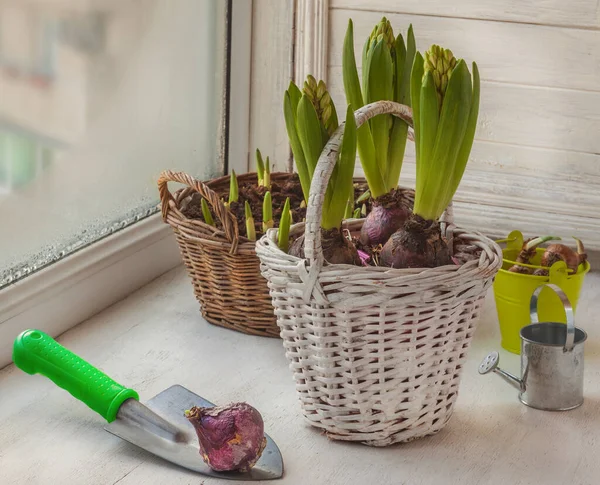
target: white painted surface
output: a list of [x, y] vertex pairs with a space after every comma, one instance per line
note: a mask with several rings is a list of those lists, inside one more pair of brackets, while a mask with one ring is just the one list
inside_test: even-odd
[[328, 68], [327, 49], [322, 48], [328, 44], [329, 27], [328, 23], [329, 11], [329, 0], [298, 0], [296, 4], [296, 19], [295, 58], [294, 62], [295, 68], [294, 78], [297, 85], [301, 86], [308, 75], [314, 76], [317, 80], [327, 81]]
[[[596, 159], [594, 155], [485, 142], [476, 142], [473, 147], [469, 169], [465, 173], [455, 197], [455, 218], [461, 226], [474, 228], [492, 237], [503, 238], [515, 228], [531, 235], [552, 233], [569, 241], [572, 235], [577, 235], [586, 243], [586, 247], [598, 249], [599, 230], [598, 225], [598, 210], [600, 206], [600, 192], [596, 190], [581, 190], [587, 186], [600, 184], [600, 178], [593, 173], [600, 168], [600, 163], [592, 164]], [[404, 186], [415, 187], [415, 155], [413, 142], [408, 142], [400, 183]], [[553, 167], [572, 166], [582, 161], [589, 161], [589, 173], [577, 175], [564, 173], [552, 174]], [[549, 173], [542, 177], [536, 166], [544, 166]], [[526, 168], [518, 163], [525, 157], [532, 163]], [[357, 166], [357, 174], [363, 176], [362, 167]]]
[[[589, 92], [528, 86], [521, 86], [490, 81], [481, 81], [481, 92], [480, 114], [476, 136], [478, 140], [516, 145], [595, 154], [600, 153], [600, 138], [594, 135], [600, 131], [600, 92]], [[341, 67], [330, 67], [329, 79], [329, 88], [337, 107], [346, 105], [342, 80]], [[585, 171], [598, 169], [594, 166], [579, 168]], [[522, 164], [526, 170], [528, 164], [523, 161]]]
[[[493, 236], [503, 236], [516, 228], [529, 235], [556, 234], [568, 238], [572, 235], [580, 236], [590, 249], [600, 250], [600, 139], [597, 135], [600, 130], [600, 56], [599, 11], [597, 1], [560, 2], [556, 0], [537, 2], [457, 0], [453, 3], [426, 1], [387, 2], [360, 0], [331, 0], [328, 23], [328, 85], [339, 112], [346, 105], [342, 79], [341, 63], [342, 45], [349, 18], [353, 18], [357, 61], [360, 66], [363, 41], [383, 15], [390, 19], [395, 32], [406, 32], [409, 24], [413, 23], [418, 49], [424, 51], [434, 42], [450, 48], [456, 55], [478, 63], [482, 79], [480, 116], [472, 156], [456, 196], [456, 217], [458, 225], [479, 230]], [[414, 187], [414, 150], [410, 141], [400, 184]]]
[[171, 227], [163, 222], [161, 216], [157, 214], [79, 251], [0, 291], [0, 369], [11, 362], [13, 336], [34, 325], [52, 336], [57, 336], [125, 297], [167, 271], [181, 264], [181, 256]]
[[592, 28], [600, 26], [600, 19], [597, 0], [555, 0], [533, 1], [511, 0], [461, 0], [457, 2], [444, 2], [437, 0], [404, 0], [400, 1], [380, 0], [330, 0], [331, 8], [351, 8], [359, 10], [364, 10], [405, 13], [419, 15], [435, 15], [443, 17], [458, 17], [474, 19], [484, 19], [532, 24], [562, 25]]
[[232, 4], [232, 25], [230, 69], [229, 118], [228, 168], [239, 173], [244, 173], [250, 170], [250, 158], [249, 137], [251, 68], [252, 28], [252, 10], [253, 4], [252, 0], [235, 0]]
[[[466, 364], [454, 414], [446, 428], [437, 435], [403, 445], [379, 449], [330, 441], [302, 420], [291, 376], [280, 340], [248, 336], [211, 325], [202, 320], [189, 280], [180, 267], [60, 337], [59, 341], [119, 381], [138, 390], [144, 401], [176, 382], [217, 403], [244, 400], [257, 407], [264, 416], [267, 432], [276, 440], [284, 456], [286, 470], [283, 481], [270, 483], [345, 485], [349, 484], [490, 485], [596, 485], [600, 474], [600, 356], [597, 295], [600, 290], [600, 274], [588, 275], [581, 297], [576, 323], [588, 332], [585, 361], [585, 402], [581, 408], [561, 414], [531, 410], [518, 402], [516, 391], [496, 376], [478, 376], [476, 367], [483, 356], [500, 345], [493, 297], [490, 291]], [[42, 376], [30, 376], [11, 366], [0, 371], [0, 484], [5, 485], [157, 485], [233, 483], [201, 477], [167, 464], [103, 431], [102, 419]], [[519, 357], [500, 351], [502, 367], [518, 373]]]
[[251, 76], [250, 133], [249, 149], [250, 155], [250, 170], [255, 170], [255, 150], [259, 147], [264, 157], [269, 156], [277, 171], [287, 171], [289, 159], [291, 154], [283, 114], [283, 95], [293, 77], [293, 68], [292, 55], [294, 15], [293, 7], [295, 0], [253, 0], [252, 23], [252, 69]]
[[479, 63], [481, 79], [548, 87], [560, 87], [568, 89], [585, 89], [597, 91], [600, 72], [600, 52], [597, 48], [600, 42], [600, 31], [590, 30], [455, 18], [437, 17], [434, 10], [427, 16], [346, 10], [331, 10], [329, 20], [330, 29], [329, 42], [330, 65], [341, 66], [342, 45], [349, 17], [353, 19], [356, 51], [361, 54], [364, 40], [384, 14], [392, 23], [396, 35], [401, 30], [404, 36], [409, 24], [413, 24], [418, 49], [425, 50], [433, 43], [449, 47], [457, 56]]

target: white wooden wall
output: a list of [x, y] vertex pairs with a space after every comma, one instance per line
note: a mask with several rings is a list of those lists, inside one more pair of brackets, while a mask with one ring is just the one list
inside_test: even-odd
[[[269, 156], [277, 170], [283, 171], [287, 170], [291, 155], [283, 114], [283, 103], [284, 93], [293, 77], [293, 58], [294, 0], [252, 0], [252, 59], [251, 72], [249, 154], [249, 171], [255, 171], [255, 151], [258, 147], [264, 156]], [[237, 0], [242, 2], [250, 0]]]
[[[475, 228], [493, 236], [505, 236], [510, 230], [518, 229], [529, 235], [556, 234], [569, 239], [572, 234], [581, 237], [589, 248], [600, 249], [600, 70], [600, 10], [596, 0], [453, 0], [297, 0], [296, 53], [296, 79], [302, 79], [308, 72], [325, 77], [339, 112], [345, 105], [341, 69], [341, 52], [348, 19], [353, 18], [358, 63], [365, 38], [383, 15], [389, 18], [396, 32], [406, 32], [409, 24], [413, 24], [419, 50], [424, 51], [434, 42], [449, 48], [458, 56], [478, 63], [482, 80], [480, 118], [471, 159], [455, 200], [457, 221], [461, 226]], [[410, 142], [400, 184], [414, 187], [414, 150]]]

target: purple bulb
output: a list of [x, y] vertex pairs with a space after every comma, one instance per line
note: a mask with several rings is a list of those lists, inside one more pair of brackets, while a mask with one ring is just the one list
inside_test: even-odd
[[186, 412], [186, 416], [197, 432], [200, 445], [200, 454], [209, 467], [217, 471], [249, 471], [259, 459], [266, 445], [266, 439], [264, 435], [264, 423], [259, 412], [247, 403], [237, 403], [226, 406], [204, 408], [194, 407]]

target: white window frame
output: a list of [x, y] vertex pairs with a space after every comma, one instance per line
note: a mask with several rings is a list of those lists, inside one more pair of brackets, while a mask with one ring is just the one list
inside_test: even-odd
[[[19, 333], [28, 328], [37, 328], [55, 337], [125, 297], [157, 277], [183, 263], [171, 227], [164, 223], [160, 214], [154, 214], [61, 260], [22, 279], [0, 291], [0, 369], [12, 361], [12, 342]], [[253, 0], [231, 0], [230, 35], [229, 89], [227, 139], [227, 169], [242, 173], [248, 171], [249, 165], [251, 51]]]

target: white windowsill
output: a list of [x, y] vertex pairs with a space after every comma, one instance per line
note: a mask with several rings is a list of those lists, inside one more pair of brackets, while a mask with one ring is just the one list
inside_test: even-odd
[[155, 214], [57, 262], [0, 291], [0, 369], [11, 362], [12, 342], [17, 334], [27, 328], [36, 327], [53, 336], [58, 335], [127, 296], [137, 289], [181, 263], [181, 259], [172, 228], [163, 222], [160, 214]]
[[[0, 291], [0, 369], [11, 362], [12, 341], [19, 332], [27, 328], [36, 327], [54, 336], [58, 335], [125, 297], [153, 279], [178, 265], [182, 262], [172, 229], [162, 221], [160, 214], [156, 214], [55, 263]], [[242, 174], [250, 169], [249, 148], [250, 84], [252, 29], [252, 0], [235, 0], [232, 14], [230, 110], [228, 155], [230, 169]]]
[[[530, 410], [517, 401], [517, 391], [495, 376], [479, 376], [476, 365], [487, 352], [499, 348], [499, 334], [491, 290], [469, 353], [453, 418], [439, 435], [383, 450], [331, 441], [304, 423], [280, 340], [250, 336], [211, 325], [202, 320], [189, 278], [181, 266], [60, 336], [59, 342], [95, 365], [119, 382], [135, 388], [143, 402], [176, 382], [216, 403], [244, 400], [259, 408], [265, 420], [266, 431], [276, 440], [283, 454], [286, 472], [281, 484], [317, 484], [420, 483], [424, 484], [595, 483], [600, 473], [600, 443], [596, 438], [600, 433], [600, 357], [597, 295], [600, 288], [600, 275], [593, 273], [587, 276], [577, 315], [578, 325], [588, 331], [584, 406], [564, 414]], [[161, 461], [104, 431], [102, 418], [42, 376], [30, 376], [10, 365], [0, 373], [0, 482], [18, 485], [38, 484], [151, 485], [201, 483], [212, 484], [228, 482], [204, 478]], [[518, 374], [519, 357], [500, 350], [502, 368]]]

